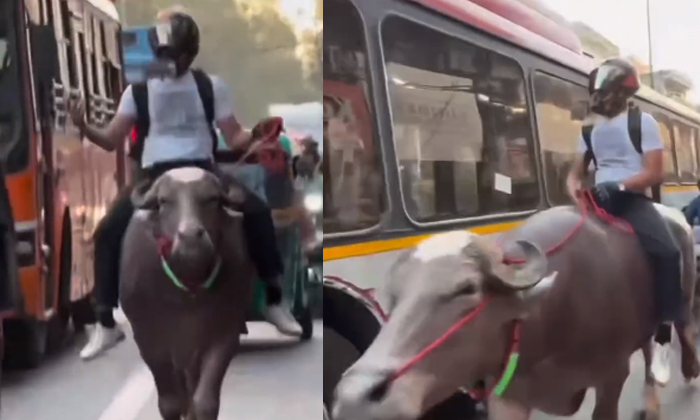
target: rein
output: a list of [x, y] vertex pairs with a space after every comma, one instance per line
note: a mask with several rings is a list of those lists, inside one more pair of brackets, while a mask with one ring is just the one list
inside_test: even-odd
[[[192, 291], [189, 287], [182, 282], [169, 265], [167, 261], [166, 256], [170, 251], [172, 245], [170, 240], [162, 237], [157, 239], [158, 249], [162, 267], [164, 272], [174, 285], [179, 289], [186, 292], [191, 293]], [[220, 255], [217, 255], [215, 266], [207, 279], [200, 287], [202, 289], [207, 290], [211, 288], [215, 282], [221, 269], [222, 263], [222, 259]]]
[[[597, 204], [590, 191], [584, 189], [579, 205], [582, 214], [579, 221], [567, 234], [563, 239], [546, 250], [545, 255], [549, 256], [559, 251], [576, 235], [587, 220], [594, 214], [602, 221], [625, 233], [634, 234], [634, 230], [629, 223], [610, 214]], [[520, 335], [522, 327], [522, 320], [516, 320], [514, 324], [511, 341], [507, 355], [497, 381], [487, 391], [475, 390], [467, 391], [476, 400], [483, 400], [493, 393], [498, 396], [502, 396], [508, 388], [514, 377], [519, 363], [520, 353]], [[402, 376], [436, 349], [440, 347], [460, 329], [478, 317], [490, 304], [493, 297], [488, 296], [483, 299], [481, 303], [448, 329], [445, 333], [400, 367], [387, 381], [387, 386]], [[503, 257], [504, 264], [523, 264], [526, 259], [516, 259]]]

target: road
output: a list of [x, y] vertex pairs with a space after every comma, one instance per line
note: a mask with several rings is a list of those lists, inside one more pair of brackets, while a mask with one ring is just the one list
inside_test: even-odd
[[[105, 356], [86, 363], [79, 360], [78, 353], [87, 338], [77, 335], [62, 352], [51, 356], [38, 370], [7, 372], [2, 382], [2, 420], [160, 420], [152, 377], [141, 361], [135, 344], [129, 338]], [[225, 379], [220, 420], [313, 420], [322, 418], [322, 370], [323, 346], [322, 327], [320, 321], [316, 326], [316, 335], [312, 341], [302, 344], [297, 341], [280, 337], [272, 327], [261, 323], [249, 323], [251, 334], [243, 340], [245, 349], [234, 360]]]
[[[698, 420], [700, 411], [700, 378], [687, 386], [680, 372], [680, 352], [675, 352], [673, 361], [672, 381], [668, 386], [660, 391], [662, 405], [661, 409], [662, 419], [667, 420]], [[630, 363], [631, 373], [624, 387], [620, 412], [620, 420], [629, 420], [634, 418], [635, 413], [643, 407], [642, 391], [643, 381], [643, 360], [640, 351], [632, 357]], [[593, 409], [595, 396], [593, 391], [589, 391], [583, 407], [575, 416], [566, 419], [577, 420], [590, 420]], [[561, 417], [555, 417], [537, 413], [532, 420], [544, 420], [565, 419]]]

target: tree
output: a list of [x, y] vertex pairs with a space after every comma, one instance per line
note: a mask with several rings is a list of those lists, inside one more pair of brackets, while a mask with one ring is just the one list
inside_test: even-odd
[[[309, 87], [305, 80], [302, 63], [295, 53], [298, 42], [296, 34], [276, 9], [276, 0], [257, 0], [253, 3], [228, 0], [182, 0], [178, 3], [190, 11], [197, 21], [201, 31], [202, 45], [195, 65], [225, 79], [231, 88], [239, 119], [250, 126], [266, 115], [270, 103], [295, 103], [318, 99], [318, 93]], [[127, 3], [126, 12], [130, 26], [151, 24], [158, 10], [176, 4], [167, 0], [131, 0]]]

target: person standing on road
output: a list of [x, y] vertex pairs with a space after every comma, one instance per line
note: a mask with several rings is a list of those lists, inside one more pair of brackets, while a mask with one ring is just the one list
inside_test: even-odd
[[651, 262], [653, 272], [657, 317], [662, 323], [656, 334], [652, 370], [656, 381], [663, 385], [670, 380], [670, 362], [671, 322], [681, 321], [683, 305], [681, 278], [681, 253], [660, 213], [655, 209], [653, 201], [646, 195], [647, 191], [660, 185], [663, 180], [663, 146], [657, 121], [650, 114], [641, 112], [638, 108], [629, 105], [629, 101], [641, 86], [636, 69], [627, 60], [615, 58], [607, 60], [591, 73], [589, 83], [591, 118], [592, 124], [584, 126], [579, 142], [578, 155], [567, 180], [567, 188], [571, 197], [577, 201], [590, 161], [596, 165], [595, 183], [592, 192], [597, 204], [609, 213], [630, 223]]

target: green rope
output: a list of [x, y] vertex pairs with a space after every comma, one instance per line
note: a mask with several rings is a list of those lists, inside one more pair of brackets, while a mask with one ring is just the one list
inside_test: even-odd
[[510, 384], [513, 378], [518, 365], [519, 359], [519, 353], [515, 352], [510, 354], [507, 366], [502, 376], [497, 385], [494, 389], [494, 394], [500, 397], [506, 390]]
[[[182, 283], [167, 262], [165, 258], [161, 256], [161, 260], [162, 266], [164, 271], [168, 277], [176, 287], [186, 292], [190, 292], [190, 289], [186, 285]], [[201, 285], [201, 288], [206, 289], [210, 289], [213, 284], [218, 276], [222, 264], [222, 260], [220, 256], [217, 259], [216, 264], [214, 268], [209, 277], [205, 283]]]

